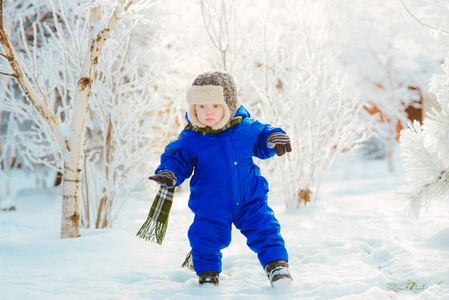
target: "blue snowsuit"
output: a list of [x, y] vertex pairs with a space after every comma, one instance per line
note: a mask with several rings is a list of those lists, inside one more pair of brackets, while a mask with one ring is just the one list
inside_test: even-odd
[[284, 245], [284, 241], [280, 234], [280, 226], [267, 202], [268, 184], [266, 179], [261, 176], [259, 167], [253, 163], [253, 156], [263, 159], [269, 158], [276, 154], [274, 150], [267, 147], [266, 140], [268, 135], [276, 131], [285, 132], [280, 129], [259, 122], [251, 118], [245, 108], [241, 105], [235, 116], [242, 116], [243, 120], [238, 124], [218, 133], [210, 134], [202, 133], [189, 129], [184, 129], [180, 134], [178, 139], [170, 143], [161, 157], [161, 165], [157, 168], [156, 173], [162, 170], [170, 170], [176, 175], [177, 181], [176, 186], [180, 185], [187, 178], [191, 176], [189, 206], [195, 215], [194, 221], [189, 230], [188, 235], [192, 251], [193, 264], [197, 274], [206, 271], [215, 271], [220, 273], [222, 269], [221, 261], [222, 255], [220, 251], [230, 245], [232, 222], [246, 236], [248, 246], [257, 254], [262, 267], [275, 260], [282, 259], [288, 260], [287, 252]]

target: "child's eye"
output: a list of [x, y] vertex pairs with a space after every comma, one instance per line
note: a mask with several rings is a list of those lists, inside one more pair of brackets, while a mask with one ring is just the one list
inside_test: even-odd
[[215, 103], [214, 108], [218, 108], [219, 106], [220, 105], [216, 104]]

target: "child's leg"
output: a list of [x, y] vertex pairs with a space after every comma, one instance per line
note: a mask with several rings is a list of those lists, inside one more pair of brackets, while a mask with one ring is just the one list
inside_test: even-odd
[[215, 271], [219, 273], [222, 271], [222, 263], [221, 261], [222, 255], [220, 251], [228, 246], [231, 241], [231, 221], [226, 218], [221, 222], [214, 221], [199, 217], [200, 216], [195, 216], [194, 221], [190, 227], [188, 233], [190, 243], [192, 250], [192, 257], [194, 268], [196, 273], [199, 274], [205, 271]]
[[269, 263], [273, 261], [283, 259], [288, 261], [288, 256], [283, 239], [280, 234], [280, 224], [276, 219], [272, 210], [268, 205], [266, 201], [261, 200], [259, 201], [253, 201], [241, 209], [235, 216], [234, 225], [247, 237], [247, 244], [252, 250], [258, 254], [259, 261], [264, 268]]

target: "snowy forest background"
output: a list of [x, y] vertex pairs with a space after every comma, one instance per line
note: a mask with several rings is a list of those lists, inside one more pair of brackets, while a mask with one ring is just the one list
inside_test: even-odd
[[[240, 100], [254, 118], [283, 128], [291, 138], [294, 151], [284, 158], [258, 162], [270, 184], [270, 195], [281, 199], [286, 207], [300, 210], [307, 202], [319, 203], [333, 168], [355, 158], [367, 161], [384, 159], [391, 174], [398, 168], [396, 157], [401, 153], [408, 185], [402, 186], [395, 194], [409, 202], [409, 212], [416, 215], [432, 202], [447, 200], [449, 193], [449, 62], [445, 62], [449, 47], [449, 2], [440, 0], [400, 0], [379, 2], [362, 0], [198, 1], [63, 1], [3, 0], [2, 47], [0, 62], [0, 208], [11, 215], [16, 209], [16, 199], [22, 188], [54, 189], [64, 202], [79, 191], [78, 203], [70, 204], [80, 212], [69, 216], [83, 228], [113, 228], [131, 195], [139, 195], [150, 200], [157, 188], [146, 179], [157, 166], [164, 146], [183, 129], [186, 106], [185, 91], [199, 73], [211, 70], [225, 70], [233, 74], [238, 87]], [[61, 178], [72, 161], [79, 171], [64, 190]], [[23, 82], [5, 45], [5, 35], [9, 38], [15, 52], [15, 60], [22, 68], [27, 82]], [[82, 95], [80, 88], [83, 78], [89, 78], [89, 92]], [[27, 186], [18, 184], [16, 178], [33, 178]], [[70, 154], [71, 149], [77, 149], [80, 160]], [[185, 183], [179, 191], [189, 191]], [[97, 48], [95, 41], [105, 41]]]
[[[443, 80], [434, 79], [433, 90], [429, 91], [432, 75], [442, 73], [442, 66], [449, 44], [446, 23], [448, 4], [444, 1], [398, 1], [379, 4], [360, 1], [196, 1], [136, 2], [125, 12], [103, 48], [92, 83], [82, 162], [82, 226], [99, 228], [111, 226], [130, 192], [151, 189], [146, 178], [157, 165], [164, 146], [177, 135], [184, 125], [184, 92], [198, 74], [208, 70], [225, 70], [233, 74], [238, 84], [240, 100], [256, 118], [283, 128], [291, 135], [295, 150], [285, 161], [275, 160], [264, 162], [273, 192], [282, 191], [287, 206], [318, 198], [336, 158], [362, 148], [365, 159], [387, 158], [391, 172], [395, 167], [392, 159], [398, 133], [397, 125], [405, 129], [413, 118], [421, 122], [430, 106], [447, 111], [447, 86]], [[55, 173], [55, 186], [63, 171], [63, 154], [57, 139], [69, 140], [73, 122], [74, 97], [89, 42], [89, 32], [94, 38], [107, 24], [117, 2], [53, 1], [37, 4], [33, 1], [6, 1], [4, 5], [4, 27], [17, 52], [17, 58], [37, 95], [57, 118], [59, 138], [24, 96], [16, 80], [10, 76], [2, 76], [1, 95], [1, 207], [7, 210], [14, 206], [15, 191], [8, 180], [15, 169], [36, 174], [37, 181], [47, 172]], [[441, 146], [428, 141], [434, 137], [446, 147], [447, 125], [444, 121], [437, 127], [425, 144], [418, 139], [421, 131], [405, 134], [404, 151], [413, 165], [415, 159], [422, 160], [429, 174], [411, 168], [409, 174], [416, 211], [425, 200], [415, 195], [432, 181], [429, 177], [447, 170], [448, 157], [438, 157]], [[2, 56], [2, 74], [10, 74], [8, 60]], [[409, 116], [408, 109], [425, 110], [422, 116]], [[101, 10], [97, 21], [90, 22], [93, 9]], [[428, 165], [426, 151], [438, 161]]]

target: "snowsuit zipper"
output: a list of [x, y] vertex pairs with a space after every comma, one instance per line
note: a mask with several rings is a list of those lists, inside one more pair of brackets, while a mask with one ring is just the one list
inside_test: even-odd
[[[238, 163], [238, 159], [237, 152], [234, 141], [232, 136], [231, 131], [228, 131], [229, 135], [232, 146], [232, 147], [234, 151], [235, 162], [232, 164], [237, 168], [238, 180], [238, 188], [239, 194], [237, 198], [238, 199], [231, 199], [231, 205], [233, 205], [235, 200], [236, 202], [234, 203], [238, 206], [242, 204], [242, 197], [241, 180], [239, 168]], [[231, 179], [229, 178], [228, 180], [230, 181]]]
[[[228, 209], [232, 214], [232, 205], [230, 199], [232, 198], [231, 191], [230, 193], [232, 186], [231, 188], [230, 179], [230, 172], [228, 168], [225, 168], [226, 172], [226, 180], [228, 195]], [[225, 148], [218, 134], [214, 136], [217, 140], [219, 144], [221, 151], [222, 152], [225, 159], [225, 165], [228, 166], [229, 166], [229, 162], [228, 158], [226, 154]]]

